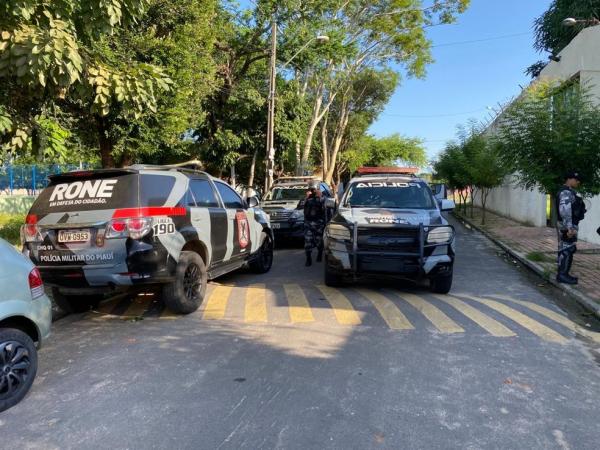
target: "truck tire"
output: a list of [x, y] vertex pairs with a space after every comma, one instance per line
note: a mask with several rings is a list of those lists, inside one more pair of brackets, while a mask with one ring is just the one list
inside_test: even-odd
[[272, 238], [265, 234], [265, 238], [261, 247], [257, 252], [256, 258], [249, 263], [249, 266], [252, 271], [259, 274], [263, 274], [269, 272], [272, 266], [273, 262], [273, 251], [274, 247]]
[[[4, 369], [0, 375], [0, 412], [8, 409], [20, 402], [26, 395], [30, 389], [36, 375], [37, 369], [37, 352], [34, 343], [30, 337], [20, 330], [9, 328], [0, 329], [0, 367]], [[11, 383], [6, 383], [10, 379]]]
[[453, 276], [452, 272], [449, 274], [440, 275], [433, 277], [430, 281], [430, 288], [432, 292], [439, 294], [447, 294], [451, 289], [453, 280]]
[[70, 295], [64, 294], [57, 288], [52, 288], [52, 298], [54, 302], [61, 310], [67, 314], [79, 313], [86, 312], [93, 308], [97, 307], [104, 297], [102, 294], [78, 295]]
[[329, 265], [327, 255], [324, 258], [324, 277], [325, 285], [331, 287], [338, 287], [343, 285], [343, 278], [338, 274], [333, 271], [332, 270]]
[[207, 283], [207, 273], [205, 264], [202, 258], [197, 253], [189, 251], [183, 251], [180, 255], [176, 270], [174, 282], [163, 285], [162, 294], [163, 300], [167, 308], [176, 313], [181, 314], [188, 314], [197, 310], [204, 299], [206, 293]]

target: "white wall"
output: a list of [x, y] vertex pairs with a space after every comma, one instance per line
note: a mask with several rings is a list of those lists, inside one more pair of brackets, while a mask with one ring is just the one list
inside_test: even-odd
[[[585, 86], [600, 105], [600, 25], [583, 29], [560, 54], [560, 62], [552, 61], [542, 70], [539, 79], [568, 80], [579, 74], [581, 83]], [[546, 222], [546, 197], [542, 193], [523, 190], [515, 186], [509, 181], [503, 186], [492, 191], [488, 198], [488, 206], [490, 210], [519, 221], [537, 226], [544, 226]], [[579, 239], [600, 244], [600, 237], [595, 231], [600, 225], [600, 195], [591, 199], [591, 208], [585, 219], [580, 225]], [[497, 123], [496, 119], [486, 131], [492, 134]], [[480, 204], [480, 198], [476, 198], [476, 204]]]
[[[546, 196], [538, 191], [528, 191], [514, 185], [510, 179], [504, 185], [491, 191], [488, 197], [486, 206], [489, 210], [523, 223], [535, 226], [546, 226]], [[481, 194], [476, 192], [475, 199], [475, 204], [481, 206]]]

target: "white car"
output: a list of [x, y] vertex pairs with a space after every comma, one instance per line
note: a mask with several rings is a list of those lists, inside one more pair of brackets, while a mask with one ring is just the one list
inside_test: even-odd
[[33, 383], [37, 370], [37, 349], [50, 334], [51, 316], [51, 303], [44, 291], [43, 283], [38, 269], [4, 240], [0, 239], [0, 412], [12, 407], [24, 398]]

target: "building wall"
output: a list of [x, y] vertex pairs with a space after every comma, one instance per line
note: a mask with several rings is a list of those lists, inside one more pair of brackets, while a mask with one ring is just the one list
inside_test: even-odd
[[[539, 79], [568, 80], [579, 74], [581, 83], [588, 89], [595, 100], [600, 106], [600, 40], [600, 25], [583, 29], [559, 55], [561, 59], [559, 62], [551, 61], [541, 73]], [[546, 197], [538, 192], [526, 191], [517, 187], [509, 180], [506, 184], [492, 191], [488, 199], [488, 205], [491, 210], [516, 220], [538, 226], [544, 226], [546, 222]], [[595, 231], [600, 225], [600, 195], [588, 201], [592, 205], [585, 219], [580, 225], [579, 238], [594, 243], [600, 244], [600, 237]], [[497, 120], [488, 128], [487, 133], [493, 133]], [[476, 204], [480, 204], [480, 200], [476, 198]]]

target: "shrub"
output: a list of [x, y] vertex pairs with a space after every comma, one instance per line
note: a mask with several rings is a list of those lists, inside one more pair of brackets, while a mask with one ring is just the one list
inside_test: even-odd
[[24, 221], [23, 216], [19, 215], [6, 214], [0, 213], [0, 238], [2, 238], [14, 245], [17, 245], [20, 241], [20, 228]]

